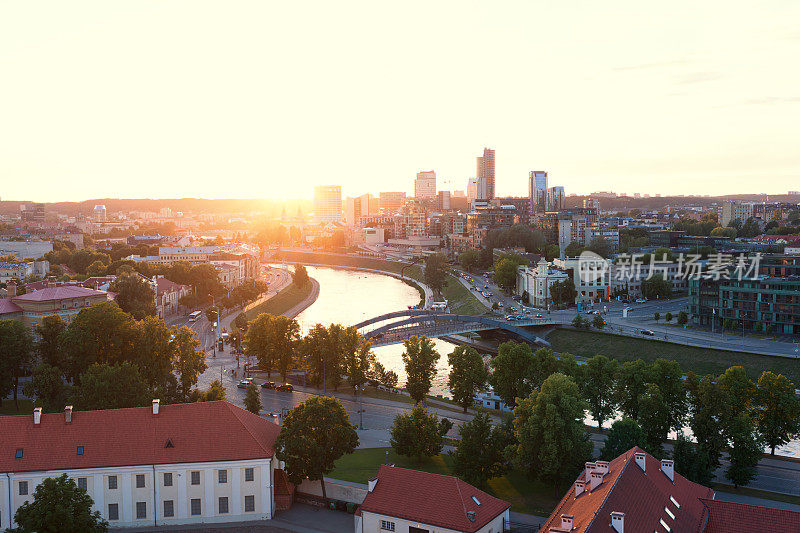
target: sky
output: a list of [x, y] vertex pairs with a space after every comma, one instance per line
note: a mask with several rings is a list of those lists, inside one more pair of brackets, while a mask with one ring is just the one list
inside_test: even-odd
[[551, 182], [579, 195], [599, 190], [669, 194], [783, 193], [800, 188], [800, 68], [800, 1], [560, 1], [284, 1], [122, 0], [25, 2], [0, 0], [0, 199], [6, 200], [63, 201], [106, 197], [311, 198], [314, 185], [341, 184], [345, 196], [396, 190], [411, 192], [416, 171], [435, 169], [440, 189], [463, 190], [484, 147], [495, 148], [497, 195], [527, 195], [528, 170], [547, 170]]

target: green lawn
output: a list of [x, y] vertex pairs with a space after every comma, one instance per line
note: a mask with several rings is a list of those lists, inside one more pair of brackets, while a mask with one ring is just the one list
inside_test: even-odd
[[[392, 448], [358, 449], [352, 454], [343, 457], [335, 463], [335, 468], [327, 477], [354, 482], [365, 483], [377, 473], [378, 467], [382, 464], [392, 463], [396, 466], [440, 474], [453, 475], [451, 457], [445, 453], [421, 462], [397, 455]], [[516, 470], [507, 475], [490, 481], [486, 491], [495, 496], [511, 503], [514, 511], [543, 516], [548, 516], [564, 494], [560, 490], [556, 496], [553, 487], [537, 482], [532, 482]]]
[[546, 337], [556, 352], [569, 352], [575, 355], [590, 357], [599, 353], [623, 361], [639, 359], [653, 362], [657, 357], [678, 361], [684, 372], [693, 371], [701, 375], [710, 374], [720, 375], [730, 366], [743, 366], [750, 377], [755, 380], [766, 370], [785, 375], [795, 383], [800, 383], [800, 363], [794, 359], [687, 346], [652, 340], [645, 340], [604, 333], [556, 329]]
[[448, 277], [447, 284], [443, 292], [450, 305], [451, 311], [456, 314], [475, 316], [489, 311], [456, 277], [452, 275]]
[[311, 292], [313, 284], [309, 282], [304, 288], [298, 288], [293, 282], [290, 285], [278, 292], [275, 296], [251, 309], [246, 312], [246, 317], [248, 321], [252, 320], [260, 314], [265, 313], [276, 315], [281, 315], [305, 299]]
[[4, 399], [0, 408], [0, 415], [8, 415], [31, 414], [33, 413], [33, 401], [29, 399], [19, 399], [19, 410], [16, 409], [14, 399]]

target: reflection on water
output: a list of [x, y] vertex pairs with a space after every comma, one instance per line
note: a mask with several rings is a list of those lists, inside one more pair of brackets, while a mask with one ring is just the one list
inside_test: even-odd
[[[308, 266], [309, 275], [320, 283], [320, 293], [316, 302], [297, 317], [303, 333], [307, 332], [312, 326], [318, 323], [325, 325], [336, 323], [351, 325], [371, 317], [394, 311], [403, 310], [418, 303], [419, 297], [415, 289], [392, 277], [376, 274]], [[437, 374], [433, 382], [432, 393], [448, 396], [447, 379], [448, 372], [447, 355], [456, 346], [434, 338], [434, 344], [441, 357], [437, 365]], [[386, 368], [395, 371], [398, 375], [401, 386], [405, 383], [405, 374], [401, 356], [403, 349], [402, 344], [397, 344], [373, 349], [377, 358]], [[800, 440], [795, 440], [777, 450], [779, 454], [800, 457]], [[596, 422], [587, 415], [586, 423], [596, 426]], [[606, 431], [610, 427], [614, 419], [605, 422]]]

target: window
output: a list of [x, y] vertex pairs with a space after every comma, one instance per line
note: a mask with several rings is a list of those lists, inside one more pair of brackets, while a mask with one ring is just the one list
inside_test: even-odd
[[84, 446], [77, 446], [77, 455], [80, 456], [84, 455]]
[[163, 515], [165, 518], [174, 517], [174, 501], [172, 500], [165, 500], [163, 503]]
[[191, 485], [199, 485], [200, 483], [200, 472], [198, 471], [192, 471], [191, 474]]
[[170, 472], [165, 472], [163, 475], [163, 485], [166, 487], [171, 487], [173, 484], [173, 474]]
[[220, 497], [218, 506], [219, 508], [219, 514], [226, 514], [229, 512], [228, 503], [228, 497]]
[[190, 500], [190, 511], [191, 515], [196, 516], [201, 514], [201, 499], [197, 498]]
[[115, 504], [109, 504], [108, 507], [108, 519], [111, 520], [118, 520], [119, 518], [119, 509], [118, 504], [114, 503]]
[[248, 482], [254, 481], [254, 468], [245, 468], [245, 481]]
[[136, 474], [136, 488], [144, 488], [145, 486], [145, 475], [143, 474]]
[[19, 490], [19, 495], [28, 495], [28, 489], [29, 491], [28, 485], [28, 481], [20, 481], [18, 486]]
[[221, 484], [227, 483], [227, 470], [219, 470], [218, 473], [218, 482]]
[[382, 520], [381, 521], [381, 525], [380, 529], [388, 531], [395, 531], [395, 523], [390, 521]]
[[247, 512], [254, 512], [255, 510], [255, 496], [253, 495], [246, 495], [244, 498], [244, 511]]
[[85, 477], [81, 477], [77, 478], [77, 486], [82, 489], [86, 490], [87, 488], [87, 478]]
[[146, 502], [142, 501], [136, 503], [136, 519], [143, 519], [147, 518], [147, 507]]
[[112, 476], [108, 476], [108, 488], [109, 490], [113, 490], [117, 489], [118, 485], [118, 479], [116, 475], [110, 475]]
[[23, 450], [22, 448], [18, 448], [17, 450], [16, 448], [15, 458], [19, 459], [22, 458], [23, 458]]

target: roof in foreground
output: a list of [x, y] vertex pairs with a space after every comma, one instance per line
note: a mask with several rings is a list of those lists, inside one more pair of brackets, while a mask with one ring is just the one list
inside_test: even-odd
[[[368, 493], [358, 512], [371, 512], [469, 533], [478, 530], [509, 508], [511, 504], [492, 496], [455, 477], [418, 471], [381, 464], [377, 476], [378, 481], [372, 492]], [[475, 512], [474, 522], [468, 518], [467, 512]]]
[[[120, 409], [89, 411], [73, 411], [70, 424], [66, 422], [64, 413], [42, 414], [40, 424], [35, 425], [33, 415], [0, 417], [0, 472], [15, 472], [194, 462], [232, 461], [273, 457], [275, 440], [280, 426], [225, 401], [161, 405], [158, 414], [154, 415], [150, 406]], [[83, 446], [83, 455], [77, 455], [78, 446]], [[22, 458], [16, 459], [18, 449], [22, 449]], [[169, 440], [173, 446], [166, 447]]]
[[12, 298], [15, 301], [44, 301], [57, 300], [71, 298], [77, 298], [102, 295], [106, 296], [108, 292], [95, 290], [79, 286], [68, 285], [46, 288]]
[[701, 499], [708, 510], [708, 521], [703, 533], [749, 533], [755, 530], [778, 532], [800, 531], [800, 512], [782, 509], [708, 499]]
[[[625, 530], [634, 532], [665, 531], [700, 532], [705, 511], [700, 498], [713, 498], [714, 492], [708, 488], [690, 481], [676, 472], [672, 481], [661, 469], [661, 462], [637, 446], [609, 462], [608, 473], [602, 476], [602, 482], [590, 491], [585, 468], [576, 481], [586, 483], [586, 490], [577, 496], [575, 482], [540, 531], [547, 532], [562, 526], [562, 515], [573, 516], [573, 532], [588, 533], [614, 533], [611, 524], [611, 512], [624, 512]], [[635, 453], [643, 453], [645, 457], [645, 469], [640, 468], [635, 459]], [[662, 521], [671, 529], [663, 528]]]

